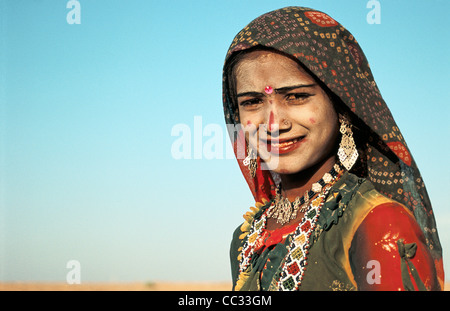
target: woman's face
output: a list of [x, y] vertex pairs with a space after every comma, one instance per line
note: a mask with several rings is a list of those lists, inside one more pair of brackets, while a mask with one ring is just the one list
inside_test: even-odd
[[266, 51], [256, 51], [250, 53], [240, 60], [234, 69], [237, 99], [241, 123], [248, 134], [248, 139], [253, 150], [257, 150], [260, 156], [272, 171], [281, 174], [294, 174], [333, 157], [338, 135], [338, 117], [331, 101], [326, 93], [315, 81], [297, 62], [283, 55]]

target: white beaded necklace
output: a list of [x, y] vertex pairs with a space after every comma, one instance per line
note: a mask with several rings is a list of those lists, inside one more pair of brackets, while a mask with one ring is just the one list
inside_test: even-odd
[[[316, 222], [320, 214], [320, 210], [330, 190], [335, 182], [342, 176], [343, 170], [337, 163], [330, 172], [325, 174], [323, 178], [317, 183], [321, 187], [316, 186], [314, 190], [319, 190], [320, 193], [306, 205], [305, 214], [294, 232], [290, 235], [291, 243], [288, 248], [288, 252], [284, 260], [278, 280], [273, 280], [269, 289], [282, 291], [297, 290], [301, 284], [307, 263], [307, 256], [309, 252], [309, 239], [312, 233], [315, 229]], [[247, 273], [251, 260], [263, 231], [266, 226], [266, 222], [269, 215], [273, 215], [274, 203], [263, 213], [259, 219], [254, 219], [248, 235], [246, 236], [246, 240], [243, 244], [239, 266], [240, 275]], [[313, 197], [317, 193], [314, 191]], [[295, 212], [292, 211], [290, 217]], [[327, 174], [332, 178], [326, 177]], [[326, 179], [328, 182], [323, 184]]]

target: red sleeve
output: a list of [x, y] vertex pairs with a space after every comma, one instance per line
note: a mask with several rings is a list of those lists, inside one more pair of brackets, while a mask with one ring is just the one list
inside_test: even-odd
[[[409, 260], [415, 268], [420, 278], [427, 290], [440, 290], [440, 286], [436, 276], [436, 270], [432, 258], [426, 245], [424, 236], [413, 215], [401, 205], [396, 203], [385, 203], [374, 208], [365, 218], [355, 233], [349, 252], [349, 257], [358, 290], [373, 290], [390, 291], [405, 290], [402, 279], [401, 268], [402, 261], [397, 244], [399, 240], [406, 245], [416, 243], [415, 255]], [[410, 279], [416, 290], [419, 289], [409, 269], [408, 270]], [[402, 269], [405, 269], [406, 261]]]

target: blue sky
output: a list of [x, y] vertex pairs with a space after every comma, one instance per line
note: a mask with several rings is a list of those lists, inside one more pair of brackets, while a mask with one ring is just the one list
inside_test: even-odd
[[[202, 117], [203, 130], [208, 124], [222, 126], [224, 147], [227, 142], [221, 99], [221, 72], [226, 51], [236, 33], [254, 18], [271, 10], [292, 5], [308, 6], [324, 11], [343, 24], [357, 38], [370, 62], [376, 81], [398, 124], [422, 173], [431, 198], [444, 251], [445, 266], [449, 269], [450, 229], [450, 213], [444, 198], [450, 185], [447, 163], [450, 150], [447, 137], [450, 133], [448, 100], [449, 96], [449, 37], [445, 25], [450, 7], [448, 0], [412, 1], [403, 0], [393, 1], [381, 0], [381, 23], [371, 25], [366, 22], [367, 0], [270, 1], [266, 0], [188, 1], [134, 1], [81, 0], [81, 24], [68, 25], [66, 0], [0, 0], [0, 205], [0, 281], [66, 281], [68, 260], [80, 261], [82, 282], [94, 281], [211, 280], [230, 280], [228, 252], [232, 232], [242, 221], [242, 214], [253, 204], [251, 195], [234, 159], [174, 159], [170, 150], [177, 137], [171, 135], [175, 125], [187, 124], [194, 139], [194, 117]], [[200, 136], [203, 146], [209, 138]]]

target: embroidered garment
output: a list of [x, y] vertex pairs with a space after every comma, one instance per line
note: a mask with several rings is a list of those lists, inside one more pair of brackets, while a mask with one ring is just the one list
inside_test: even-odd
[[[320, 210], [320, 215], [307, 239], [298, 232], [288, 235], [286, 239], [248, 257], [244, 252], [246, 242], [252, 239], [257, 240], [257, 235], [251, 238], [255, 231], [263, 232], [262, 221], [264, 214], [270, 206], [271, 202], [262, 205], [258, 204], [259, 209], [248, 219], [253, 225], [249, 227], [241, 226], [235, 231], [230, 252], [234, 290], [377, 290], [438, 290], [442, 287], [437, 278], [433, 260], [425, 243], [423, 234], [410, 211], [400, 204], [380, 194], [369, 181], [347, 172], [334, 184]], [[296, 248], [298, 242], [308, 247]], [[301, 228], [306, 233], [310, 228]], [[374, 228], [389, 228], [382, 231]], [[250, 259], [248, 263], [242, 256]]]
[[[350, 174], [346, 174], [343, 182], [346, 186], [342, 189], [331, 188], [330, 193], [344, 195], [340, 192], [349, 190], [347, 201], [329, 194], [317, 220], [313, 235], [309, 239], [309, 251], [308, 262], [318, 262], [308, 265], [299, 288], [295, 279], [290, 287], [288, 278], [280, 275], [292, 259], [293, 234], [284, 241], [266, 249], [256, 256], [244, 260], [250, 261], [240, 271], [238, 258], [247, 239], [246, 233], [253, 229], [275, 195], [275, 183], [269, 171], [260, 169], [259, 161], [254, 178], [242, 163], [242, 150], [246, 150], [243, 132], [231, 137], [240, 168], [260, 209], [246, 215], [250, 222], [246, 221], [236, 232], [232, 244], [231, 256], [234, 285], [246, 289], [369, 289], [378, 286], [375, 280], [368, 288], [362, 281], [363, 276], [354, 273], [368, 262], [361, 262], [371, 253], [381, 258], [385, 255], [398, 256], [399, 268], [398, 273], [406, 279], [413, 257], [406, 256], [413, 247], [407, 244], [415, 243], [417, 250], [416, 258], [423, 256], [423, 262], [431, 263], [429, 268], [416, 267], [427, 289], [435, 289], [443, 284], [442, 252], [430, 201], [420, 173], [404, 139], [378, 89], [364, 54], [356, 40], [349, 31], [325, 13], [302, 7], [288, 7], [267, 13], [255, 19], [236, 35], [230, 47], [225, 60], [223, 76], [223, 102], [226, 123], [232, 125], [239, 125], [239, 115], [230, 74], [230, 69], [236, 56], [256, 48], [274, 49], [296, 59], [329, 90], [344, 111], [348, 112], [354, 131], [355, 141], [360, 155]], [[369, 230], [367, 224], [387, 226], [394, 219], [404, 219], [399, 222], [398, 237], [388, 230], [379, 236]], [[346, 180], [353, 180], [351, 176], [358, 179], [359, 185], [371, 184], [374, 188], [367, 192], [368, 197], [353, 192], [356, 188], [349, 188]], [[327, 243], [333, 230], [341, 234], [333, 238], [340, 247]], [[398, 241], [403, 234], [405, 246], [399, 247]], [[339, 257], [327, 257], [333, 249]], [[365, 245], [373, 242], [380, 246], [371, 248]], [[291, 271], [298, 271], [293, 265]], [[360, 207], [356, 202], [364, 202]]]

